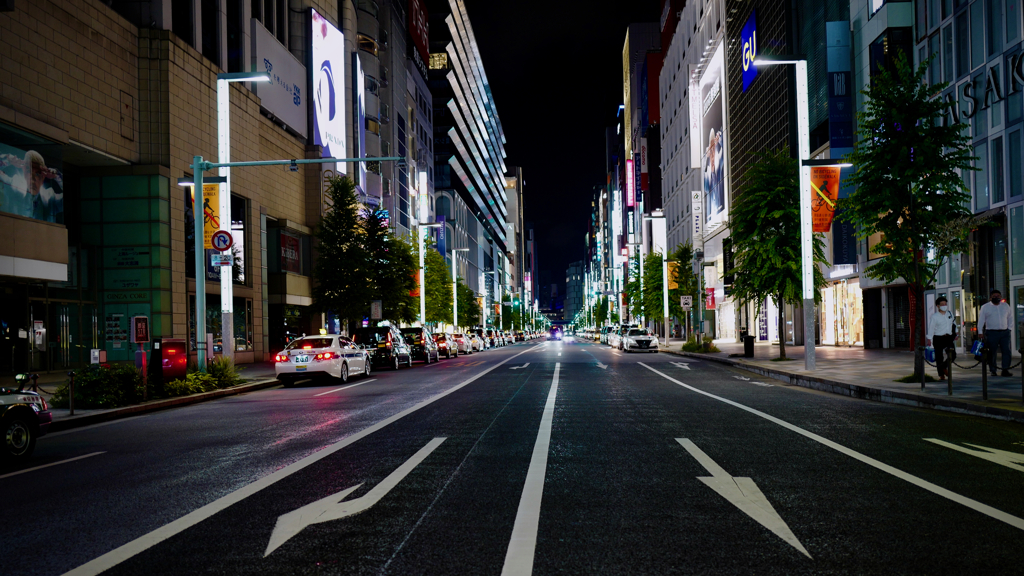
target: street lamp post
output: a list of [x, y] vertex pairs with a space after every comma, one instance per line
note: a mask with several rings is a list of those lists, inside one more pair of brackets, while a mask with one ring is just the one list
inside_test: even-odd
[[[272, 80], [268, 73], [247, 72], [221, 73], [217, 75], [217, 122], [218, 144], [218, 164], [230, 163], [230, 83], [250, 81], [267, 82]], [[233, 327], [233, 272], [234, 268], [233, 263], [225, 273], [224, 267], [220, 267], [221, 301], [222, 325], [221, 329], [222, 355], [233, 360], [235, 349]], [[217, 174], [225, 179], [219, 190], [219, 205], [220, 229], [231, 233], [231, 204], [230, 200], [231, 186], [230, 166], [220, 166]], [[205, 256], [204, 266], [196, 269], [197, 295], [201, 272], [205, 283]], [[200, 313], [197, 307], [197, 319]]]
[[[643, 268], [643, 257], [642, 250], [637, 249], [638, 265], [638, 271], [640, 286], [640, 310], [644, 312], [644, 291]], [[641, 321], [641, 326], [646, 327], [646, 321], [645, 314], [641, 313], [640, 315]], [[627, 246], [640, 248], [643, 244], [639, 242], [635, 243], [627, 243]]]
[[794, 64], [796, 69], [796, 86], [799, 162], [799, 193], [801, 224], [801, 255], [804, 339], [805, 370], [815, 370], [814, 289], [813, 236], [809, 169], [804, 163], [810, 159], [807, 60], [802, 56], [767, 56], [757, 55], [752, 63], [756, 66]]
[[458, 294], [457, 289], [457, 253], [463, 251], [468, 252], [470, 248], [454, 248], [451, 250], [452, 254], [452, 269], [453, 291], [453, 328], [457, 333], [458, 327], [457, 319], [458, 309], [457, 298]]
[[[665, 343], [668, 344], [669, 334], [669, 325], [668, 282], [667, 226], [667, 222], [661, 237], [662, 247], [663, 303], [663, 319]], [[650, 216], [644, 215], [642, 220], [665, 220], [665, 216], [662, 210], [656, 209]]]

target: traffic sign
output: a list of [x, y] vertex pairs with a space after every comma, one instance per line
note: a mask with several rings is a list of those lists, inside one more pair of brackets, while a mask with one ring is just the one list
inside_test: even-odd
[[231, 254], [211, 254], [211, 266], [233, 266], [233, 259]]
[[680, 296], [680, 302], [682, 307], [684, 311], [689, 311], [692, 307], [692, 296], [688, 295]]
[[213, 248], [221, 252], [229, 250], [233, 245], [233, 238], [230, 232], [223, 230], [219, 230], [211, 236], [211, 244]]

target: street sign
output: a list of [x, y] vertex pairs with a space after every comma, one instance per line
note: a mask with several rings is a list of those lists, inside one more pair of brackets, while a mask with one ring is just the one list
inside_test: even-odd
[[131, 341], [137, 344], [146, 343], [150, 342], [149, 318], [145, 316], [137, 316], [132, 317], [131, 330]]
[[211, 235], [211, 244], [214, 249], [223, 252], [229, 250], [233, 244], [233, 238], [230, 232], [223, 230], [219, 230]]
[[232, 255], [229, 253], [224, 253], [220, 254], [211, 254], [211, 266], [232, 266], [233, 262]]
[[382, 320], [382, 300], [375, 300], [371, 302], [371, 320]]
[[690, 311], [692, 307], [692, 296], [688, 295], [680, 296], [680, 302], [682, 307], [684, 311]]

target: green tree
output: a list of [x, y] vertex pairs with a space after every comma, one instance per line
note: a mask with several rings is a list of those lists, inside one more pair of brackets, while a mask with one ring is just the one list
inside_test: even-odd
[[624, 291], [626, 295], [628, 308], [628, 313], [637, 321], [645, 315], [644, 300], [643, 294], [641, 289], [640, 256], [637, 255], [629, 259], [628, 266], [628, 277], [624, 287]]
[[370, 300], [382, 300], [383, 319], [393, 322], [412, 322], [418, 317], [418, 301], [409, 294], [416, 288], [416, 278], [418, 274], [417, 261], [411, 240], [397, 236], [388, 227], [386, 221], [379, 212], [369, 211], [361, 222], [365, 248], [368, 257], [369, 269], [367, 285], [371, 295]]
[[670, 289], [669, 303], [671, 316], [681, 319], [685, 318], [687, 313], [682, 308], [680, 297], [686, 295], [691, 296], [695, 307], [698, 301], [698, 294], [701, 290], [699, 278], [693, 269], [694, 255], [692, 243], [688, 241], [677, 246], [670, 255], [669, 260], [676, 263], [675, 272], [672, 279], [676, 282], [678, 288]]
[[651, 252], [645, 256], [643, 272], [644, 283], [643, 306], [648, 318], [659, 323], [663, 322], [663, 257], [660, 252]]
[[[969, 216], [970, 194], [961, 174], [972, 169], [971, 140], [965, 124], [945, 122], [948, 103], [938, 95], [948, 84], [925, 85], [924, 78], [930, 62], [923, 62], [915, 70], [903, 52], [898, 52], [894, 71], [883, 70], [862, 93], [866, 98], [865, 108], [858, 116], [858, 140], [849, 159], [857, 169], [849, 181], [857, 189], [839, 204], [845, 220], [856, 225], [861, 239], [881, 233], [882, 241], [872, 249], [882, 257], [865, 271], [868, 277], [886, 282], [905, 280], [910, 286], [916, 328], [913, 339], [918, 347], [924, 345], [925, 325], [923, 292], [933, 283], [941, 263], [963, 244], [956, 241], [937, 247], [930, 239], [939, 228], [956, 219]], [[919, 349], [915, 356], [915, 376], [920, 377], [924, 370], [924, 355]], [[942, 252], [930, 260], [924, 257], [930, 247]]]
[[467, 286], [462, 278], [459, 278], [457, 282], [458, 316], [458, 325], [462, 327], [470, 327], [480, 325], [480, 316], [481, 310], [476, 295], [471, 288]]
[[428, 246], [425, 251], [424, 280], [426, 290], [425, 295], [425, 304], [426, 322], [433, 324], [442, 322], [452, 323], [452, 281], [446, 259], [432, 246]]
[[522, 327], [521, 316], [518, 301], [509, 295], [505, 295], [502, 307], [502, 330], [510, 330], [514, 328]]
[[602, 327], [608, 319], [609, 303], [607, 296], [602, 296], [599, 297], [594, 314], [596, 327]]
[[[739, 189], [738, 200], [732, 204], [730, 226], [734, 249], [734, 269], [725, 273], [734, 275], [733, 294], [743, 305], [755, 301], [759, 313], [767, 298], [771, 298], [779, 307], [779, 335], [785, 334], [784, 308], [783, 303], [802, 304], [801, 239], [798, 163], [790, 155], [788, 149], [784, 148], [773, 152], [758, 153], [759, 159], [750, 166]], [[818, 264], [827, 264], [821, 235], [815, 235], [813, 243], [814, 261]], [[815, 300], [820, 301], [820, 289], [826, 285], [819, 267], [814, 266]], [[780, 358], [785, 358], [785, 338], [780, 336]]]
[[368, 312], [369, 302], [372, 298], [369, 286], [368, 254], [364, 245], [365, 230], [359, 217], [354, 185], [348, 177], [336, 177], [329, 180], [327, 198], [332, 208], [325, 212], [314, 232], [318, 257], [314, 263], [312, 295], [314, 307], [321, 312], [334, 311], [339, 317], [354, 320], [363, 318]]

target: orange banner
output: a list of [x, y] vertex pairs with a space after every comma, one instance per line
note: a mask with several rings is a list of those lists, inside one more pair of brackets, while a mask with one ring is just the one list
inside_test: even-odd
[[835, 212], [835, 207], [838, 196], [841, 169], [837, 167], [811, 167], [811, 183], [813, 232], [821, 233], [830, 231]]

